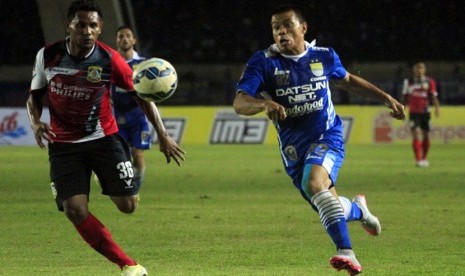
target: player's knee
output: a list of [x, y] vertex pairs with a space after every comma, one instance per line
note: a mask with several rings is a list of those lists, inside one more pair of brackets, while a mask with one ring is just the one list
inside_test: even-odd
[[122, 201], [117, 204], [118, 209], [123, 213], [128, 214], [134, 213], [137, 207], [137, 200], [131, 199], [133, 198], [129, 198], [126, 200]]
[[78, 224], [82, 222], [88, 215], [89, 214], [88, 211], [87, 206], [66, 206], [65, 204], [64, 209], [65, 214], [70, 221], [74, 224]]
[[331, 181], [327, 182], [329, 181], [327, 179], [317, 178], [313, 178], [309, 180], [308, 184], [308, 188], [309, 192], [313, 195], [315, 195], [324, 190], [327, 190], [331, 184]]
[[88, 215], [89, 214], [87, 202], [88, 199], [86, 195], [77, 195], [69, 198], [63, 202], [63, 204], [64, 212], [68, 219], [74, 224], [78, 224], [84, 220]]

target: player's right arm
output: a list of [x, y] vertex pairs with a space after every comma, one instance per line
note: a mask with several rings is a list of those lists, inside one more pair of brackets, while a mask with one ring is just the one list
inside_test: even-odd
[[42, 114], [43, 104], [42, 99], [46, 91], [47, 80], [45, 75], [44, 64], [44, 57], [43, 59], [44, 47], [37, 53], [35, 64], [33, 70], [33, 75], [31, 83], [30, 94], [26, 104], [29, 119], [31, 128], [33, 131], [36, 141], [40, 148], [44, 148], [46, 147], [43, 141], [43, 139], [51, 143], [50, 135], [55, 136], [51, 129], [49, 125], [41, 121], [40, 120]]
[[249, 59], [240, 79], [237, 86], [237, 92], [232, 106], [237, 114], [250, 116], [261, 112], [265, 112], [268, 118], [272, 120], [283, 120], [287, 117], [284, 107], [271, 99], [271, 97], [257, 98], [257, 93], [263, 91], [263, 87], [265, 82], [264, 77], [266, 73], [264, 69], [265, 57], [264, 53], [258, 52]]
[[402, 90], [402, 103], [405, 107], [406, 106], [408, 105], [409, 95], [408, 91], [409, 89], [409, 81], [408, 79], [404, 79]]
[[270, 99], [256, 99], [242, 91], [239, 90], [235, 97], [233, 104], [233, 107], [236, 113], [243, 115], [253, 115], [264, 111], [267, 117], [272, 120], [284, 120], [287, 116], [287, 115], [283, 106], [275, 102]]
[[176, 165], [180, 166], [180, 162], [185, 160], [185, 156], [186, 152], [181, 148], [179, 146], [174, 139], [170, 137], [163, 124], [163, 122], [157, 107], [155, 103], [146, 101], [135, 95], [134, 94], [134, 98], [141, 108], [149, 121], [150, 121], [156, 131], [159, 142], [159, 146], [160, 150], [165, 156], [168, 164], [172, 159], [178, 164]]
[[436, 84], [434, 80], [432, 78], [430, 81], [430, 89], [429, 98], [432, 103], [434, 107], [435, 113], [436, 118], [439, 118], [440, 114], [440, 104], [437, 96], [438, 94], [437, 90], [436, 89]]

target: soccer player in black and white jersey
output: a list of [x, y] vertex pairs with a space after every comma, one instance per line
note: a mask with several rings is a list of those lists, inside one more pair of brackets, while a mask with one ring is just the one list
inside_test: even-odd
[[[100, 181], [103, 194], [108, 195], [120, 211], [128, 214], [134, 212], [137, 206], [138, 185], [134, 182], [129, 150], [124, 140], [117, 134], [118, 130], [110, 102], [110, 85], [114, 84], [127, 90], [133, 94], [132, 71], [126, 62], [116, 51], [98, 40], [102, 27], [102, 12], [93, 0], [77, 0], [70, 5], [67, 16], [66, 29], [69, 35], [66, 39], [40, 49], [36, 58], [27, 106], [31, 126], [38, 145], [43, 149], [47, 141], [50, 165], [50, 176], [56, 190], [56, 201], [59, 209], [63, 211], [85, 241], [98, 252], [120, 267], [123, 275], [147, 275], [146, 269], [125, 253], [112, 238], [108, 229], [94, 216], [89, 212], [88, 206], [91, 172], [95, 171]], [[166, 132], [155, 104], [143, 101], [135, 97], [157, 132], [161, 152], [165, 155], [168, 163], [172, 159], [179, 165], [184, 158], [185, 153]], [[41, 121], [43, 97], [47, 97], [50, 116], [50, 125]]]

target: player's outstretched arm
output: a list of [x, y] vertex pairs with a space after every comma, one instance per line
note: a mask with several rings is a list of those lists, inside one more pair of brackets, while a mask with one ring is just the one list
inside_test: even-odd
[[274, 120], [284, 120], [287, 116], [287, 115], [283, 106], [275, 102], [270, 99], [257, 99], [250, 96], [242, 92], [238, 92], [234, 100], [233, 107], [236, 113], [243, 115], [253, 115], [264, 111], [269, 119]]
[[438, 99], [437, 96], [433, 95], [431, 97], [432, 104], [433, 102], [434, 109], [434, 113], [436, 118], [439, 118], [440, 114], [440, 104]]
[[179, 147], [177, 143], [169, 136], [163, 124], [161, 117], [155, 104], [141, 99], [135, 95], [135, 98], [147, 117], [154, 127], [158, 137], [160, 151], [164, 154], [168, 164], [172, 159], [178, 164], [176, 165], [180, 166], [180, 162], [185, 160], [184, 156], [186, 153], [183, 149]]
[[37, 143], [40, 148], [45, 149], [46, 147], [43, 141], [43, 139], [50, 143], [54, 142], [50, 139], [49, 135], [56, 136], [51, 130], [49, 125], [39, 120], [41, 116], [43, 107], [42, 100], [42, 95], [36, 95], [31, 93], [27, 101], [26, 105], [29, 119], [31, 128], [33, 132]]
[[394, 118], [401, 120], [405, 119], [405, 115], [404, 106], [390, 95], [366, 80], [362, 78], [347, 72], [347, 74], [342, 81], [338, 83], [342, 88], [350, 92], [355, 93], [361, 94], [376, 98], [384, 102], [387, 107], [391, 109], [390, 115]]

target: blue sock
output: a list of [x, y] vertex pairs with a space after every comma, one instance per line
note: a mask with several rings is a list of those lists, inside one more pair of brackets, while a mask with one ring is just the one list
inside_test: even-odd
[[347, 222], [352, 221], [357, 221], [361, 220], [362, 216], [362, 213], [360, 208], [356, 203], [352, 202], [347, 198], [339, 195], [339, 199], [343, 207], [344, 211], [344, 216]]
[[360, 220], [361, 220], [362, 216], [362, 212], [360, 208], [356, 203], [352, 202], [351, 201], [351, 206], [352, 206], [351, 210], [347, 219], [347, 221]]
[[351, 249], [351, 242], [349, 236], [347, 225], [347, 224], [344, 218], [342, 218], [337, 222], [332, 224], [326, 227], [326, 231], [330, 236], [337, 248], [338, 249]]
[[325, 190], [318, 193], [311, 198], [312, 204], [316, 206], [322, 223], [326, 230], [329, 235], [338, 249], [351, 249], [351, 244], [346, 221], [344, 214], [344, 210], [337, 198], [332, 195], [329, 190]]

